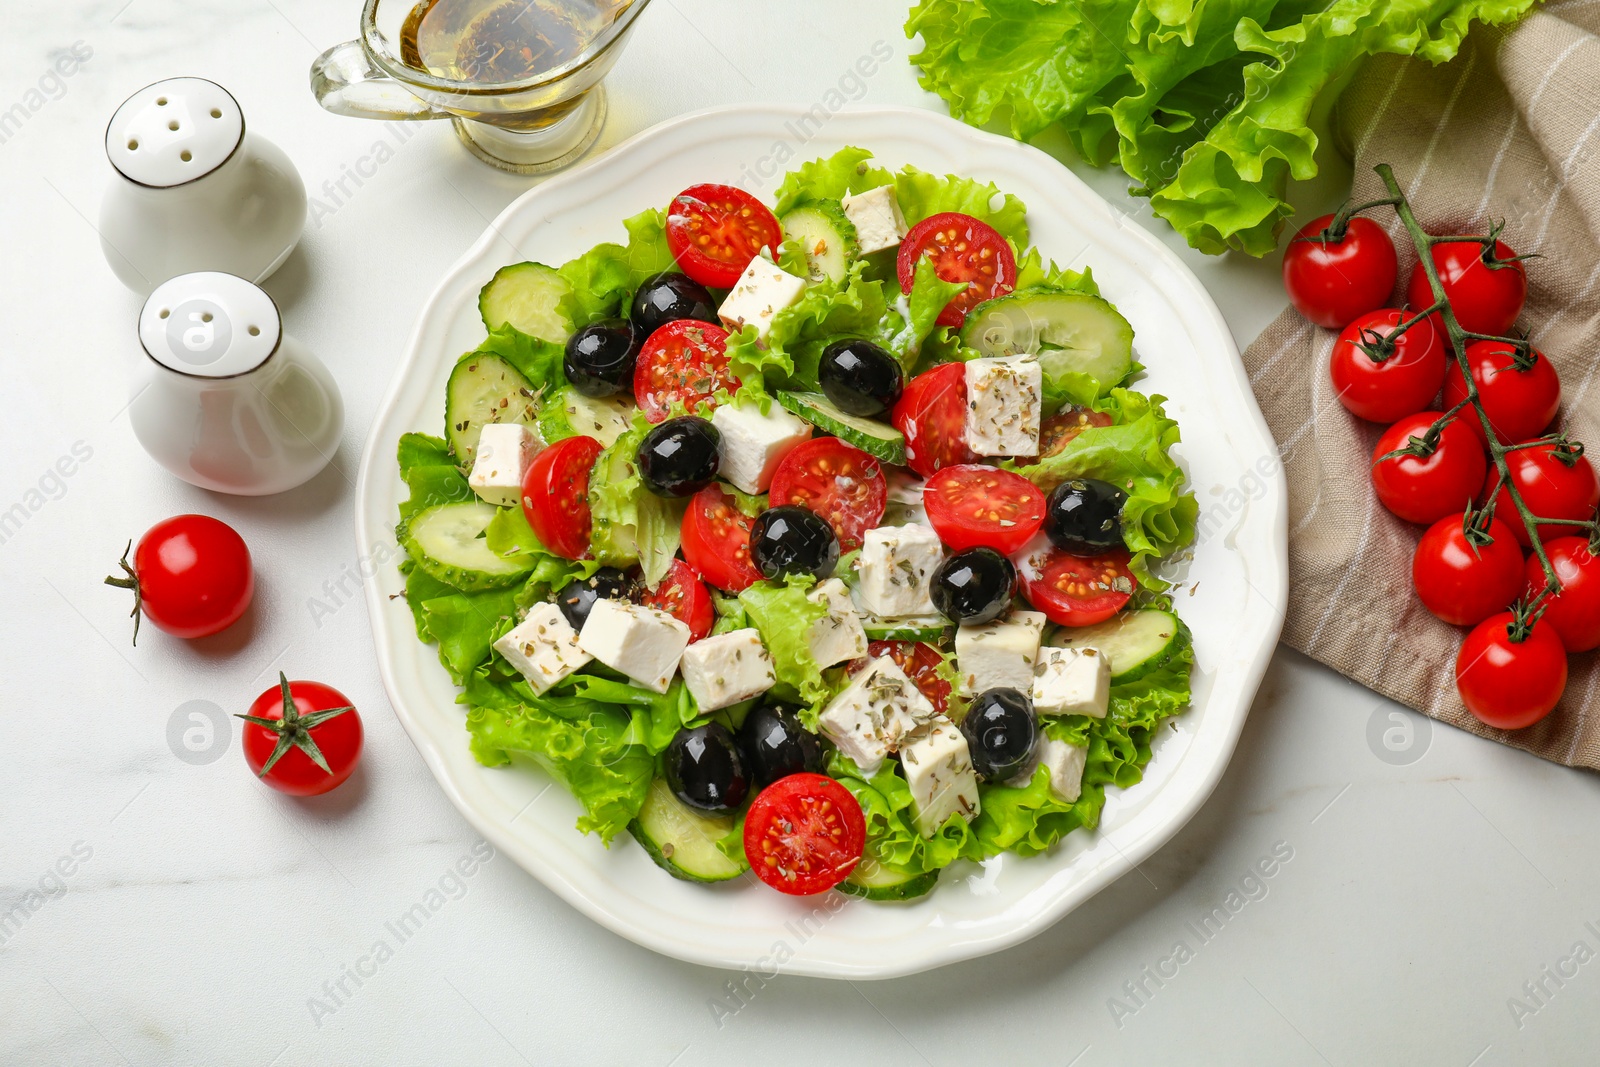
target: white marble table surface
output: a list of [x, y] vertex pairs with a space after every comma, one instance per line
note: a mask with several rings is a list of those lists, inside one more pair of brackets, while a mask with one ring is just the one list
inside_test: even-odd
[[[1599, 781], [1424, 721], [1288, 651], [1276, 656], [1225, 779], [1195, 820], [1141, 867], [1023, 948], [905, 980], [851, 984], [779, 976], [726, 1011], [730, 975], [654, 956], [588, 922], [501, 856], [456, 883], [429, 922], [357, 983], [347, 975], [394, 918], [435, 888], [476, 840], [433, 782], [386, 704], [353, 574], [352, 478], [365, 433], [419, 305], [444, 270], [528, 183], [470, 160], [443, 124], [422, 128], [338, 202], [323, 189], [372, 151], [384, 128], [322, 113], [306, 88], [309, 61], [356, 30], [356, 0], [7, 0], [0, 19], [0, 334], [3, 338], [1, 513], [20, 503], [27, 513], [0, 540], [0, 910], [0, 1063], [35, 1064], [585, 1064], [816, 1063], [829, 1055], [878, 1064], [1036, 1063], [1493, 1064], [1593, 1062], [1600, 1029]], [[109, 175], [100, 136], [113, 107], [142, 84], [179, 73], [212, 77], [235, 91], [251, 124], [287, 150], [324, 206], [295, 256], [269, 286], [297, 335], [323, 355], [344, 388], [349, 420], [335, 466], [298, 491], [261, 501], [213, 496], [173, 480], [140, 452], [123, 409], [137, 302], [106, 269], [91, 222]], [[818, 101], [877, 39], [896, 55], [860, 92], [863, 102], [937, 106], [905, 64], [904, 0], [659, 0], [611, 80], [611, 109], [601, 148], [680, 112], [733, 101]], [[227, 736], [207, 763], [179, 760], [167, 728], [188, 701], [239, 711], [280, 670], [337, 684], [363, 707], [369, 747], [354, 781], [321, 801], [292, 802], [255, 783]], [[123, 594], [100, 585], [127, 540], [170, 513], [212, 512], [243, 530], [257, 558], [260, 587], [248, 620], [219, 638], [187, 644], [152, 631], [132, 650]], [[1274, 263], [1207, 258], [1182, 248], [1244, 344], [1283, 306]], [[1261, 856], [1293, 856], [1208, 940], [1192, 924], [1229, 900]], [[1070, 164], [1113, 202], [1137, 214], [1121, 176]], [[1331, 159], [1324, 183], [1296, 194], [1309, 208], [1331, 203], [1348, 175]], [[46, 73], [77, 42], [93, 52], [69, 80]], [[65, 477], [50, 473], [73, 451], [90, 454]]]

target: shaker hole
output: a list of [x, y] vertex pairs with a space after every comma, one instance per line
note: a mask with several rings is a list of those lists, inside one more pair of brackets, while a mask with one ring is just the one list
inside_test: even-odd
[[165, 97], [160, 97], [156, 100], [157, 106], [166, 106], [169, 100]]
[[201, 316], [201, 321], [205, 323], [211, 322], [213, 318], [212, 314], [209, 312], [203, 312]]
[[176, 131], [180, 128], [180, 123], [175, 120], [170, 122], [168, 126], [169, 130]]
[[215, 119], [220, 119], [222, 116], [222, 111], [218, 108], [213, 108], [210, 112], [211, 117]]
[[253, 337], [259, 336], [261, 332], [259, 326], [252, 325], [248, 327], [248, 334]]
[[162, 308], [159, 313], [159, 317], [162, 319], [165, 319], [169, 317], [170, 313], [170, 309]]
[[137, 139], [130, 139], [127, 144], [128, 150], [136, 151], [140, 145]]
[[188, 162], [192, 161], [192, 153], [185, 149], [180, 155], [181, 160], [184, 162]]

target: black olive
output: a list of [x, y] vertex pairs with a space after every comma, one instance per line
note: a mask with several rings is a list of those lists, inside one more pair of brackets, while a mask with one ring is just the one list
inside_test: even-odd
[[821, 390], [833, 404], [848, 414], [867, 417], [882, 415], [894, 406], [903, 392], [903, 372], [901, 366], [890, 353], [874, 343], [859, 338], [834, 342], [823, 350], [818, 370]]
[[1022, 769], [1032, 755], [1037, 739], [1038, 729], [1031, 698], [1014, 688], [994, 688], [984, 692], [974, 699], [960, 727], [968, 742], [972, 764], [978, 778], [985, 781], [1003, 781], [1012, 777]]
[[819, 737], [802, 727], [796, 709], [789, 705], [776, 703], [761, 705], [750, 711], [738, 733], [738, 740], [746, 767], [757, 785], [763, 786], [792, 774], [806, 772], [821, 773], [823, 769], [823, 749]]
[[631, 388], [638, 348], [635, 332], [629, 322], [618, 317], [593, 323], [575, 332], [567, 339], [563, 364], [566, 376], [574, 388], [581, 394], [592, 397], [611, 396]]
[[1057, 486], [1048, 499], [1044, 528], [1051, 542], [1063, 550], [1079, 555], [1096, 556], [1124, 545], [1122, 533], [1122, 510], [1127, 498], [1125, 491], [1107, 482], [1091, 478], [1070, 479]]
[[615, 568], [602, 567], [588, 578], [573, 580], [561, 589], [557, 597], [557, 605], [569, 624], [576, 630], [581, 631], [588, 618], [594, 603], [600, 600], [629, 600], [635, 591], [635, 582], [622, 571]]
[[711, 722], [695, 728], [681, 730], [669, 744], [664, 754], [665, 780], [675, 796], [687, 806], [709, 813], [726, 813], [738, 808], [748, 794], [749, 784], [742, 757], [731, 733], [719, 723]]
[[1016, 576], [1015, 568], [1009, 559], [992, 548], [976, 547], [956, 554], [942, 561], [932, 575], [930, 594], [935, 606], [939, 612], [958, 624], [982, 624], [999, 617], [1011, 604]]
[[759, 572], [769, 579], [795, 573], [809, 573], [822, 580], [832, 574], [839, 556], [839, 545], [831, 525], [812, 511], [798, 505], [786, 505], [769, 509], [756, 518], [752, 526], [750, 538], [750, 558]]
[[644, 485], [655, 495], [670, 498], [688, 497], [706, 487], [716, 478], [720, 466], [719, 453], [720, 434], [709, 421], [695, 416], [684, 416], [665, 421], [648, 432], [639, 446], [636, 457]]
[[675, 272], [663, 272], [645, 279], [635, 293], [631, 307], [631, 319], [639, 337], [645, 339], [663, 324], [680, 319], [694, 319], [714, 323], [718, 321], [714, 302], [706, 288], [683, 274]]

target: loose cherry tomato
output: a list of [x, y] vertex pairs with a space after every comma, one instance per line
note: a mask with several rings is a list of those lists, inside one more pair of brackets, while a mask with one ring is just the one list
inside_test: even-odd
[[1025, 597], [1032, 606], [1060, 625], [1075, 627], [1092, 625], [1109, 619], [1124, 607], [1136, 589], [1136, 581], [1127, 567], [1131, 556], [1124, 550], [1116, 550], [1094, 557], [1077, 556], [1057, 548], [1040, 536], [1015, 561]]
[[1113, 423], [1112, 417], [1108, 414], [1081, 407], [1073, 407], [1041, 420], [1039, 460], [1061, 453], [1072, 440], [1087, 429], [1107, 427]]
[[[1589, 459], [1579, 450], [1547, 442], [1509, 452], [1505, 457], [1511, 480], [1534, 516], [1544, 519], [1589, 520], [1600, 503], [1600, 482]], [[1498, 492], [1495, 515], [1506, 522], [1522, 545], [1531, 547], [1531, 540], [1508, 491], [1502, 487]], [[1539, 528], [1541, 539], [1559, 537], [1574, 530], [1573, 526], [1544, 522]], [[1498, 477], [1497, 471], [1491, 466], [1481, 488], [1485, 497], [1494, 490]]]
[[680, 318], [656, 329], [645, 342], [637, 358], [634, 376], [634, 395], [650, 422], [657, 423], [667, 419], [675, 402], [682, 402], [690, 412], [721, 389], [736, 390], [740, 381], [729, 372], [726, 350], [727, 331], [718, 325]]
[[[1556, 537], [1543, 545], [1560, 582], [1561, 592], [1547, 602], [1542, 621], [1552, 627], [1569, 653], [1585, 652], [1600, 647], [1600, 557], [1593, 553], [1586, 537]], [[1547, 578], [1537, 556], [1529, 555], [1526, 565], [1526, 596], [1530, 601], [1547, 587]]]
[[1044, 494], [1031, 482], [1017, 474], [984, 464], [945, 466], [927, 480], [922, 497], [929, 522], [945, 544], [956, 553], [976, 546], [986, 546], [1008, 556], [1030, 541], [1043, 523], [1046, 501]]
[[653, 589], [644, 591], [640, 597], [640, 604], [667, 612], [689, 626], [691, 643], [709, 635], [716, 621], [715, 609], [710, 593], [693, 568], [683, 560], [675, 559], [660, 583]]
[[[1494, 335], [1506, 335], [1524, 307], [1527, 290], [1526, 272], [1511, 248], [1499, 241], [1494, 242], [1492, 252], [1476, 239], [1441, 243], [1432, 247], [1432, 257], [1449, 303], [1459, 323], [1465, 331]], [[1435, 300], [1426, 272], [1414, 268], [1407, 290], [1407, 300], [1412, 308], [1418, 310], [1432, 306]], [[1442, 336], [1445, 328], [1436, 322]]]
[[[1558, 374], [1543, 353], [1529, 347], [1519, 356], [1518, 346], [1497, 341], [1480, 341], [1468, 345], [1466, 356], [1481, 402], [1499, 441], [1503, 443], [1533, 439], [1543, 433], [1556, 417], [1562, 396]], [[1443, 405], [1449, 409], [1467, 398], [1467, 388], [1458, 363], [1451, 360], [1444, 382]], [[1481, 423], [1474, 412], [1464, 410], [1461, 417], [1480, 439], [1484, 438]]]
[[946, 282], [965, 282], [969, 285], [948, 303], [936, 319], [937, 325], [956, 328], [963, 324], [969, 311], [984, 300], [1010, 293], [1015, 287], [1017, 268], [1014, 255], [1006, 239], [989, 225], [971, 216], [955, 212], [946, 212], [931, 216], [911, 227], [901, 244], [897, 260], [897, 272], [902, 292], [911, 293], [917, 263], [925, 257], [932, 259], [936, 275]]
[[291, 682], [280, 672], [280, 684], [261, 693], [245, 716], [242, 745], [248, 765], [268, 786], [290, 795], [309, 796], [324, 794], [346, 781], [353, 771], [363, 748], [364, 732], [359, 714], [342, 692], [320, 683], [298, 680]]
[[558, 555], [573, 560], [581, 559], [589, 552], [592, 517], [587, 496], [591, 471], [603, 448], [595, 438], [577, 436], [560, 441], [539, 453], [524, 474], [522, 504], [527, 521], [541, 544]]
[[733, 496], [719, 484], [713, 484], [692, 497], [684, 516], [681, 529], [681, 548], [686, 561], [703, 578], [712, 585], [729, 592], [740, 592], [761, 578], [751, 559], [749, 545], [753, 520], [738, 509]]
[[1423, 412], [1400, 420], [1381, 436], [1372, 456], [1371, 477], [1379, 499], [1394, 515], [1411, 522], [1431, 524], [1448, 515], [1458, 513], [1471, 501], [1481, 485], [1487, 462], [1483, 447], [1458, 418], [1452, 419], [1439, 434], [1434, 452], [1425, 457], [1409, 456], [1384, 458], [1405, 447], [1414, 439], [1421, 441], [1441, 412]]
[[1553, 628], [1541, 620], [1525, 632], [1516, 626], [1512, 612], [1502, 612], [1480, 623], [1466, 638], [1456, 661], [1457, 688], [1468, 710], [1487, 725], [1506, 730], [1523, 729], [1545, 718], [1561, 699], [1568, 676], [1567, 653]]
[[[881, 640], [868, 643], [868, 658], [887, 656], [900, 668], [940, 714], [947, 712], [949, 698], [952, 690], [951, 683], [938, 672], [944, 659], [935, 647], [926, 643], [901, 640]], [[853, 675], [866, 666], [868, 659], [861, 659], [848, 664], [847, 673]]]
[[860, 548], [865, 532], [879, 525], [887, 504], [887, 484], [880, 463], [870, 455], [834, 437], [820, 437], [798, 444], [785, 455], [774, 472], [769, 495], [771, 506], [800, 505], [825, 518], [835, 530], [841, 553]]
[[757, 795], [747, 812], [744, 829], [744, 848], [752, 870], [764, 883], [788, 895], [808, 895], [823, 892], [844, 880], [861, 860], [865, 841], [865, 821], [858, 802], [845, 786], [828, 776], [800, 772], [777, 780]]
[[1478, 534], [1468, 535], [1464, 514], [1442, 518], [1423, 534], [1413, 555], [1412, 572], [1414, 586], [1425, 607], [1439, 619], [1455, 625], [1473, 626], [1492, 615], [1505, 611], [1521, 592], [1523, 584], [1523, 556], [1509, 527], [1498, 518], [1490, 520], [1485, 543]]
[[939, 365], [915, 377], [906, 387], [891, 413], [891, 424], [905, 436], [907, 466], [927, 478], [943, 466], [974, 463], [980, 459], [966, 446], [965, 433], [967, 399], [964, 365], [959, 362]]
[[189, 514], [162, 520], [144, 534], [133, 553], [134, 561], [130, 567], [126, 549], [120, 562], [126, 577], [107, 577], [106, 584], [134, 590], [134, 641], [136, 645], [141, 613], [160, 630], [185, 639], [208, 636], [224, 630], [242, 616], [253, 597], [253, 573], [249, 551], [239, 534], [228, 525], [209, 516]]
[[702, 184], [689, 187], [672, 200], [667, 212], [666, 235], [669, 249], [683, 272], [702, 285], [724, 289], [732, 288], [751, 261], [764, 247], [776, 258], [782, 238], [781, 226], [773, 213], [751, 194], [730, 185]]
[[1291, 302], [1301, 314], [1318, 326], [1340, 330], [1361, 316], [1385, 305], [1394, 289], [1397, 273], [1395, 246], [1383, 228], [1373, 220], [1360, 216], [1349, 219], [1343, 235], [1336, 240], [1325, 234], [1335, 216], [1323, 215], [1299, 230], [1286, 249], [1283, 264], [1284, 286]]
[[1429, 319], [1420, 320], [1397, 337], [1390, 338], [1396, 328], [1413, 316], [1405, 311], [1385, 309], [1360, 316], [1346, 326], [1333, 345], [1329, 369], [1337, 397], [1343, 406], [1357, 417], [1386, 424], [1431, 407], [1445, 378], [1447, 361], [1445, 348]]

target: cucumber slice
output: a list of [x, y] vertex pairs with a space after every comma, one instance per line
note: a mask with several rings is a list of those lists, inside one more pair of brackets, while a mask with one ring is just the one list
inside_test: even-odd
[[950, 624], [943, 616], [934, 614], [912, 616], [884, 617], [863, 614], [861, 621], [868, 640], [902, 640], [936, 642], [941, 639]]
[[676, 799], [663, 779], [657, 778], [651, 783], [644, 803], [629, 830], [657, 864], [677, 878], [697, 882], [718, 882], [735, 878], [749, 868], [747, 863], [730, 858], [718, 848], [717, 842], [732, 832], [735, 824], [733, 818], [710, 818], [693, 811]]
[[535, 338], [562, 345], [573, 332], [573, 325], [560, 309], [560, 302], [571, 290], [570, 284], [552, 268], [535, 262], [526, 262], [501, 268], [480, 292], [479, 305], [481, 317], [490, 333], [506, 323]]
[[937, 870], [913, 874], [898, 871], [865, 857], [848, 878], [836, 887], [841, 892], [875, 901], [897, 901], [911, 899], [925, 895], [936, 886], [939, 875]]
[[482, 426], [488, 423], [518, 423], [531, 426], [536, 423], [539, 408], [535, 392], [529, 380], [513, 366], [497, 356], [470, 354], [457, 363], [448, 380], [446, 391], [446, 432], [452, 451], [466, 468], [471, 468]]
[[624, 397], [590, 398], [569, 387], [546, 403], [539, 416], [539, 428], [542, 439], [549, 445], [566, 438], [580, 435], [594, 437], [604, 447], [610, 447], [620, 435], [628, 430], [638, 409], [631, 399]]
[[840, 282], [847, 276], [851, 262], [860, 255], [856, 229], [845, 214], [839, 201], [822, 199], [806, 201], [793, 208], [780, 219], [783, 232], [796, 240], [805, 255], [809, 271], [809, 281], [814, 283], [824, 280]]
[[1044, 374], [1054, 377], [1069, 372], [1088, 374], [1099, 383], [1101, 396], [1126, 378], [1132, 367], [1132, 326], [1107, 300], [1087, 293], [1034, 287], [984, 302], [971, 312], [961, 333], [963, 343], [989, 357], [1027, 353], [1037, 354]]
[[1106, 657], [1113, 682], [1134, 681], [1165, 665], [1188, 641], [1188, 632], [1181, 620], [1174, 613], [1158, 610], [1139, 610], [1125, 613], [1097, 625], [1063, 630], [1052, 643], [1059, 647], [1094, 648]]
[[463, 591], [475, 591], [515, 585], [531, 568], [503, 558], [490, 550], [483, 535], [498, 509], [486, 502], [441, 505], [421, 511], [402, 524], [397, 532], [402, 545], [418, 567], [433, 577]]
[[888, 424], [871, 419], [847, 414], [839, 409], [820, 392], [780, 392], [776, 395], [781, 406], [810, 423], [824, 433], [833, 435], [886, 463], [901, 465], [905, 464], [905, 444], [903, 435]]

